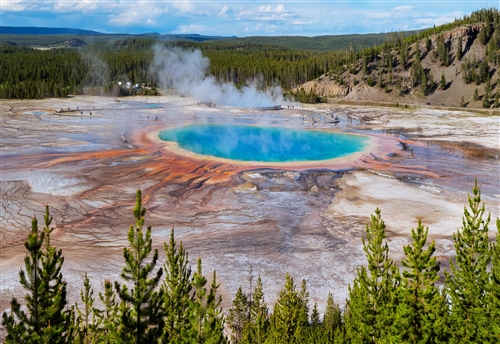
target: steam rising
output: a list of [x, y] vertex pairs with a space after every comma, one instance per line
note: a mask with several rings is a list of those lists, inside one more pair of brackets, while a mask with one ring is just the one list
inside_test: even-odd
[[187, 95], [203, 102], [211, 102], [216, 104], [227, 105], [257, 107], [271, 106], [284, 103], [282, 89], [278, 86], [273, 87], [266, 90], [259, 90], [256, 83], [245, 86], [239, 89], [232, 83], [221, 83], [208, 73], [210, 60], [202, 55], [200, 50], [183, 50], [177, 47], [171, 48], [167, 48], [160, 46], [154, 46], [154, 58], [152, 63], [150, 72], [158, 75], [159, 83], [162, 88], [171, 88], [182, 94]]

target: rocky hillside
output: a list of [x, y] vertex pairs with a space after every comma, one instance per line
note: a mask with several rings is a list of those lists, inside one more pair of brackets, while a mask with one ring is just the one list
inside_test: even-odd
[[368, 49], [358, 53], [346, 51], [346, 55], [350, 54], [354, 58], [346, 58], [344, 64], [312, 81], [306, 83], [295, 89], [295, 93], [315, 94], [323, 98], [336, 98], [366, 101], [376, 101], [423, 105], [454, 106], [477, 108], [498, 107], [498, 97], [500, 93], [498, 68], [500, 63], [500, 14], [495, 8], [476, 12], [467, 21], [474, 19], [483, 19], [477, 22], [458, 25], [448, 24], [452, 29], [434, 28], [409, 38], [394, 36], [393, 40], [381, 46]]

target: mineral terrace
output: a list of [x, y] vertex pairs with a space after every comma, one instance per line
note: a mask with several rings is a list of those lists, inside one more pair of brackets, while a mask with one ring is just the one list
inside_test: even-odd
[[[262, 277], [267, 300], [272, 306], [288, 272], [298, 281], [306, 278], [311, 297], [323, 309], [329, 292], [343, 305], [358, 266], [365, 262], [361, 239], [371, 214], [379, 206], [388, 229], [391, 254], [398, 262], [402, 256], [402, 247], [409, 242], [410, 231], [420, 217], [437, 245], [436, 253], [444, 269], [453, 253], [452, 235], [461, 225], [461, 215], [476, 176], [479, 182], [487, 209], [494, 219], [500, 215], [499, 117], [427, 109], [409, 110], [358, 107], [306, 106], [300, 109], [261, 112], [225, 107], [211, 108], [198, 104], [196, 100], [171, 94], [158, 97], [111, 98], [83, 97], [29, 101], [2, 101], [1, 106], [1, 243], [0, 310], [8, 308], [11, 297], [24, 295], [18, 276], [25, 254], [24, 243], [33, 215], [43, 219], [44, 204], [49, 204], [56, 228], [51, 243], [64, 251], [64, 271], [72, 302], [78, 299], [84, 273], [88, 273], [95, 289], [101, 290], [104, 279], [118, 280], [123, 265], [122, 250], [127, 243], [126, 233], [133, 220], [132, 212], [136, 188], [143, 189], [147, 224], [153, 227], [154, 244], [161, 252], [172, 228], [188, 250], [192, 265], [201, 256], [205, 274], [217, 269], [226, 308], [240, 284], [248, 290], [250, 269]], [[189, 156], [167, 148], [154, 137], [157, 130], [195, 122], [225, 122], [319, 128], [370, 135], [375, 143], [365, 152], [341, 161], [304, 165], [284, 165], [246, 164]], [[311, 112], [328, 114], [332, 110], [341, 118], [338, 125], [311, 121]], [[56, 113], [61, 109], [78, 107], [79, 111]], [[150, 103], [162, 103], [162, 108], [148, 108]], [[492, 224], [490, 236], [496, 235]]]

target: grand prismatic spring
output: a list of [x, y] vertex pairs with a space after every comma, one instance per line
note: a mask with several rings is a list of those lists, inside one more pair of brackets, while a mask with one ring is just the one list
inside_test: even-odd
[[[297, 110], [290, 108], [274, 111], [255, 111], [228, 107], [212, 108], [199, 104], [197, 100], [172, 94], [154, 98], [135, 97], [123, 102], [116, 98], [82, 97], [28, 101], [4, 101], [1, 105], [2, 126], [1, 177], [1, 308], [5, 310], [12, 296], [25, 294], [17, 280], [25, 254], [23, 243], [33, 215], [41, 217], [46, 203], [50, 205], [56, 229], [51, 237], [53, 245], [63, 250], [65, 275], [72, 301], [78, 297], [83, 275], [86, 271], [98, 291], [105, 279], [118, 280], [123, 263], [122, 250], [127, 243], [126, 231], [133, 221], [132, 212], [136, 188], [142, 188], [147, 211], [146, 224], [152, 226], [154, 245], [161, 251], [172, 227], [188, 251], [193, 265], [200, 256], [207, 274], [216, 268], [226, 308], [240, 284], [246, 289], [251, 266], [254, 277], [261, 274], [267, 301], [272, 305], [288, 272], [297, 279], [306, 278], [313, 300], [322, 308], [330, 291], [341, 305], [358, 267], [366, 262], [361, 240], [368, 218], [378, 206], [386, 223], [392, 257], [401, 258], [403, 244], [409, 243], [410, 231], [420, 217], [437, 245], [436, 253], [444, 269], [453, 251], [452, 234], [461, 224], [461, 215], [475, 177], [479, 180], [487, 210], [499, 217], [499, 116], [425, 109], [408, 110], [331, 105], [305, 106]], [[211, 130], [220, 131], [221, 145], [216, 149], [205, 136]], [[338, 124], [321, 121], [333, 112], [340, 117]], [[356, 140], [356, 145], [340, 143], [332, 138]], [[182, 142], [182, 133], [199, 137]], [[236, 139], [246, 137], [242, 150]], [[349, 146], [352, 150], [329, 156]], [[58, 109], [77, 109], [59, 114]]]
[[181, 148], [198, 154], [239, 161], [280, 162], [289, 162], [325, 160], [343, 157], [356, 152], [362, 151], [365, 147], [368, 138], [358, 135], [351, 135], [342, 133], [313, 130], [291, 129], [279, 127], [264, 127], [222, 124], [194, 125], [160, 131], [159, 138], [165, 141], [176, 141]]

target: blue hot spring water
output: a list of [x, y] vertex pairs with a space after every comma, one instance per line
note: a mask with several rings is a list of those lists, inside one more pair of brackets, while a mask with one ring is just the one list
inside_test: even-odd
[[242, 161], [279, 162], [293, 162], [325, 160], [342, 157], [363, 150], [368, 141], [367, 137], [334, 132], [328, 132], [316, 130], [293, 129], [276, 127], [265, 127], [241, 125], [211, 124], [202, 124], [198, 125], [192, 125], [161, 131], [159, 135], [161, 140], [177, 142], [181, 148], [198, 154]]

